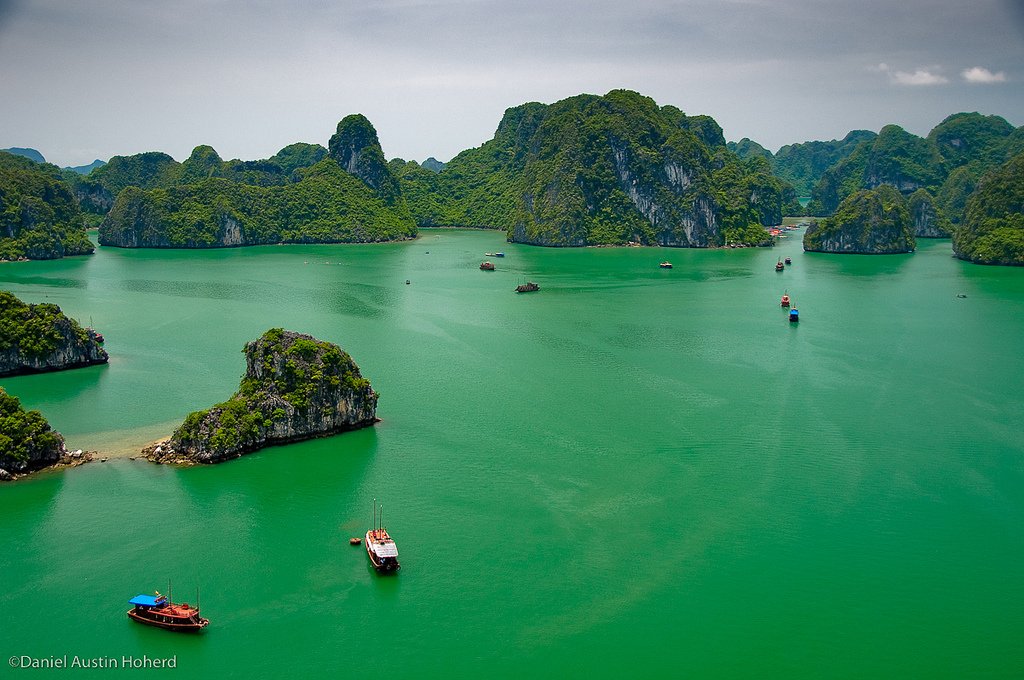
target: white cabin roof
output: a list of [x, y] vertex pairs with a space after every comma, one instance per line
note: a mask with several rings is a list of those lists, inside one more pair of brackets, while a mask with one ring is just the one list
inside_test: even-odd
[[382, 558], [389, 557], [397, 557], [398, 555], [397, 545], [393, 541], [383, 542], [372, 541], [370, 547], [377, 556]]

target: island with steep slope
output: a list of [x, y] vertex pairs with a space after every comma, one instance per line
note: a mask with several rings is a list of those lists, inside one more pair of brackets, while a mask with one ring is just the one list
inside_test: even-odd
[[81, 327], [77, 321], [66, 316], [56, 304], [26, 304], [10, 292], [0, 290], [0, 376], [53, 371], [108, 363], [108, 354], [100, 345], [98, 334], [93, 330]]
[[67, 452], [62, 434], [53, 430], [38, 410], [24, 410], [18, 398], [8, 393], [0, 386], [0, 481], [10, 481], [31, 472], [56, 466], [73, 466], [93, 460], [92, 452]]
[[269, 446], [329, 435], [372, 425], [376, 422], [377, 394], [349, 355], [335, 344], [318, 340], [311, 336], [274, 328], [244, 347], [247, 369], [238, 390], [229, 400], [206, 410], [191, 413], [169, 439], [147, 447], [142, 453], [153, 462], [185, 464], [222, 462]]
[[916, 246], [913, 226], [907, 201], [895, 187], [882, 185], [875, 189], [859, 191], [845, 199], [832, 217], [813, 224], [806, 231], [803, 240], [803, 250], [817, 252], [867, 254], [888, 254], [913, 252]]
[[762, 225], [781, 223], [782, 215], [799, 209], [792, 187], [776, 178], [764, 158], [741, 159], [727, 148], [720, 126], [708, 116], [688, 115], [673, 106], [659, 106], [654, 100], [629, 90], [614, 90], [602, 96], [578, 95], [549, 105], [533, 102], [507, 109], [492, 140], [461, 153], [436, 172], [414, 163], [394, 168], [419, 226], [499, 227], [512, 242], [549, 246], [622, 245], [629, 243], [685, 247], [770, 244]]
[[[377, 242], [408, 239], [416, 236], [416, 226], [395, 179], [384, 161], [375, 129], [362, 115], [348, 116], [339, 123], [326, 157], [313, 145], [293, 145], [282, 150], [281, 163], [225, 164], [211, 147], [198, 147], [180, 168], [165, 162], [151, 164], [156, 174], [162, 173], [158, 188], [147, 189], [129, 185], [120, 190], [98, 233], [101, 245], [131, 248], [208, 248], [283, 243]], [[115, 172], [117, 166], [115, 160], [90, 175]], [[286, 174], [282, 162], [295, 168]], [[319, 158], [312, 166], [301, 165]]]

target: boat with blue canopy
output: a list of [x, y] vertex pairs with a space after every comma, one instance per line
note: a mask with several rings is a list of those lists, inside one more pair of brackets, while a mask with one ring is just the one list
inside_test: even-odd
[[155, 595], [138, 594], [128, 601], [134, 607], [127, 612], [128, 617], [140, 623], [174, 631], [187, 632], [198, 632], [209, 624], [208, 619], [201, 617], [200, 612], [197, 592], [197, 605], [193, 607], [187, 603], [174, 603], [166, 596], [162, 595], [157, 591]]

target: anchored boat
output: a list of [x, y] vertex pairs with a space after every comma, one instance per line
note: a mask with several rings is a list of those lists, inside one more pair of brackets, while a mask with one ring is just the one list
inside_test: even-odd
[[140, 594], [128, 601], [133, 605], [133, 609], [127, 611], [128, 617], [140, 623], [174, 631], [185, 632], [198, 632], [208, 625], [209, 620], [201, 617], [197, 598], [197, 605], [193, 607], [186, 603], [174, 603], [158, 592], [153, 596]]
[[530, 292], [534, 292], [539, 290], [540, 288], [538, 284], [533, 282], [527, 282], [516, 287], [515, 292], [519, 293]]
[[495, 271], [495, 265], [489, 261], [485, 261], [480, 264], [480, 269], [486, 271]]
[[659, 263], [659, 267], [662, 268], [669, 269], [673, 268], [673, 266], [671, 262], [666, 261]]
[[382, 506], [378, 507], [374, 498], [374, 527], [366, 532], [365, 539], [365, 544], [368, 556], [375, 569], [382, 573], [396, 573], [400, 568], [397, 545], [384, 527], [382, 521]]
[[784, 294], [781, 299], [781, 307], [787, 308], [790, 307], [791, 302], [789, 297], [788, 294]]

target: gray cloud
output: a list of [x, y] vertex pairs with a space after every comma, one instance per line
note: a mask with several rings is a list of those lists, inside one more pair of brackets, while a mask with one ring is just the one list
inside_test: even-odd
[[[530, 100], [549, 102], [581, 92], [602, 93], [619, 86], [634, 89], [690, 112], [714, 115], [730, 138], [751, 137], [772, 148], [804, 139], [841, 137], [848, 129], [898, 123], [921, 134], [955, 110], [981, 110], [1007, 116], [1024, 110], [1024, 96], [1007, 87], [973, 87], [963, 73], [981, 64], [993, 74], [1012, 73], [1024, 60], [1018, 8], [1003, 0], [927, 0], [843, 2], [836, 0], [654, 0], [578, 2], [471, 0], [294, 1], [192, 0], [170, 3], [147, 0], [102, 0], [86, 3], [45, 0], [17, 3], [0, 1], [0, 82], [7, 99], [0, 111], [0, 146], [35, 146], [59, 162], [70, 164], [157, 148], [182, 158], [198, 143], [210, 143], [226, 157], [260, 158], [295, 140], [326, 142], [339, 118], [356, 111], [366, 114], [377, 128], [388, 156], [445, 158], [490, 138], [505, 108]], [[891, 67], [884, 78], [864, 66], [883, 62]], [[893, 87], [944, 79], [941, 87]]]

